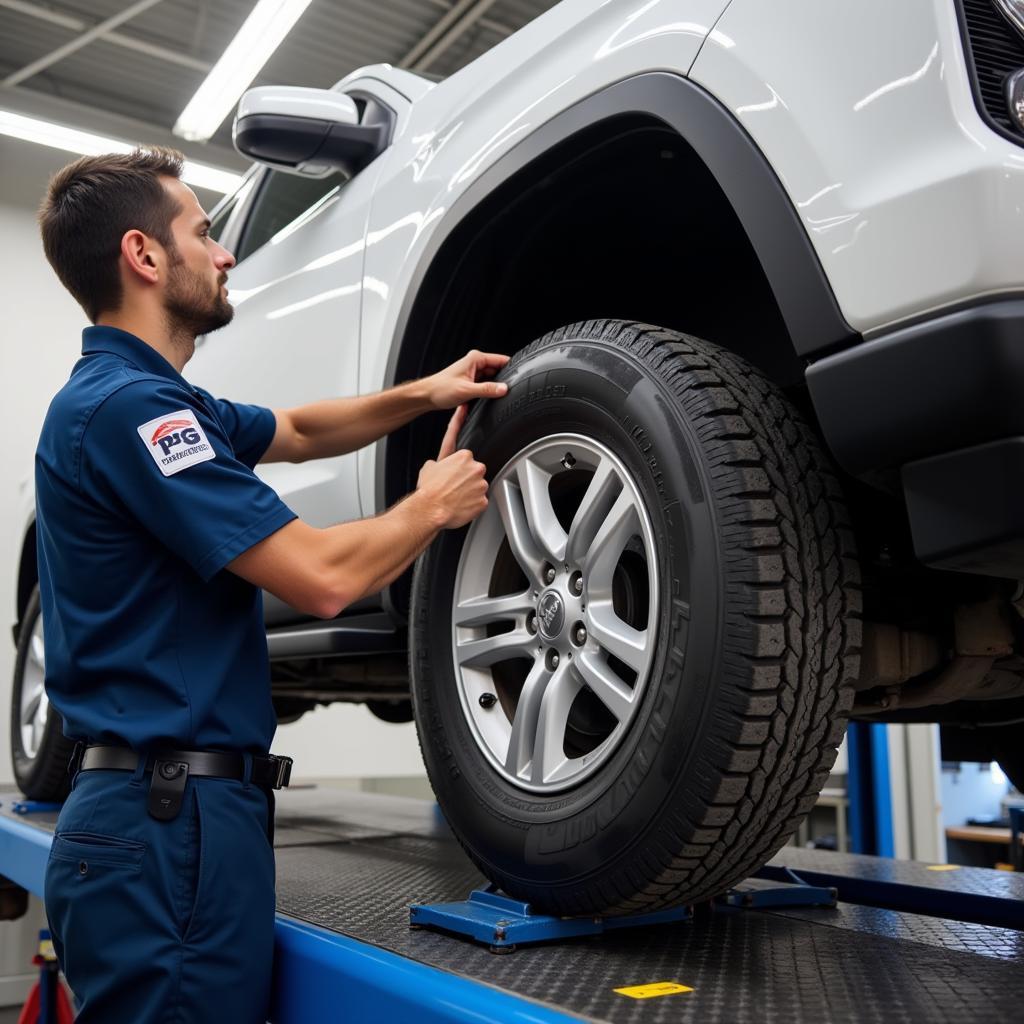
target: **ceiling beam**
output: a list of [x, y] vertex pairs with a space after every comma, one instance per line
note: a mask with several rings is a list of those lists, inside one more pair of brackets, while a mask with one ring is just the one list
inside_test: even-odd
[[138, 0], [133, 5], [94, 26], [67, 43], [8, 76], [4, 79], [2, 84], [9, 87], [17, 86], [34, 75], [46, 69], [92, 42], [108, 35], [111, 30], [157, 4], [163, 0]]
[[[207, 74], [212, 67], [210, 62], [200, 60], [183, 52], [112, 31], [102, 37], [105, 42], [171, 63]], [[77, 32], [84, 32], [90, 27], [89, 23], [77, 17], [52, 10], [24, 0], [0, 0], [0, 8], [4, 8]]]
[[454, 4], [411, 49], [399, 63], [398, 67], [421, 70], [418, 63], [421, 59], [435, 44], [460, 23], [463, 18], [482, 3], [489, 7], [495, 0], [457, 0]]
[[[506, 37], [512, 35], [516, 30], [514, 27], [507, 24], [488, 17], [480, 17], [479, 22], [481, 27], [501, 36]], [[453, 6], [452, 0], [427, 0], [427, 2], [440, 9], [447, 11]]]
[[[413, 71], [425, 71], [470, 29], [497, 0], [470, 0], [467, 4], [456, 4], [448, 14], [452, 16], [460, 6], [464, 8], [459, 15], [450, 20], [448, 25], [426, 47], [410, 66]], [[430, 36], [429, 32], [424, 41]]]

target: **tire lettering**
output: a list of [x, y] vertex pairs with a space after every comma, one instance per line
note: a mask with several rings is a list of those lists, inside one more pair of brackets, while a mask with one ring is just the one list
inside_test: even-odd
[[502, 422], [523, 409], [539, 401], [563, 398], [567, 390], [567, 386], [562, 384], [539, 387], [529, 390], [525, 394], [511, 395], [499, 406], [496, 417], [496, 423]]

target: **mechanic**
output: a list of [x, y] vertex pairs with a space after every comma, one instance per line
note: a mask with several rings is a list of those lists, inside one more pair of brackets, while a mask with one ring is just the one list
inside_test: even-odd
[[[502, 396], [506, 385], [490, 380], [508, 357], [473, 352], [435, 375], [376, 394], [274, 410], [217, 399], [180, 376], [200, 336], [227, 324], [234, 314], [224, 286], [235, 259], [208, 235], [210, 220], [181, 178], [183, 158], [177, 151], [155, 148], [79, 159], [53, 177], [39, 215], [44, 248], [52, 267], [94, 325], [84, 330], [83, 354], [48, 409], [36, 452], [38, 560], [46, 649], [46, 689], [76, 747], [72, 791], [60, 813], [45, 880], [45, 906], [61, 966], [81, 1006], [79, 1024], [173, 1021], [253, 1024], [267, 1020], [274, 929], [273, 788], [286, 784], [290, 761], [267, 755], [276, 724], [271, 700], [261, 587], [305, 613], [327, 618], [398, 577], [442, 529], [463, 526], [487, 507], [485, 467], [455, 444], [470, 399]], [[430, 410], [455, 408], [437, 459], [422, 466], [414, 493], [378, 517], [320, 529], [304, 524], [252, 470], [258, 462], [298, 462], [352, 452]]]

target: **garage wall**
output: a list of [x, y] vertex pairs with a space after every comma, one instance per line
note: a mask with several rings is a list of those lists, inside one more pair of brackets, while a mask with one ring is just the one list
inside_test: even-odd
[[[12, 781], [7, 723], [14, 652], [9, 626], [13, 622], [18, 551], [24, 524], [19, 514], [21, 485], [31, 477], [35, 443], [50, 398], [63, 384], [80, 351], [81, 330], [87, 323], [83, 313], [60, 285], [43, 255], [34, 213], [49, 176], [73, 157], [55, 150], [0, 137], [0, 324], [0, 375], [4, 396], [4, 441], [0, 448], [0, 621], [0, 765], [0, 784]], [[296, 777], [421, 775], [423, 771], [413, 726], [381, 723], [362, 707], [335, 705], [305, 716], [300, 722], [279, 728], [274, 750], [294, 756]], [[212, 194], [199, 195], [208, 208], [217, 200]]]

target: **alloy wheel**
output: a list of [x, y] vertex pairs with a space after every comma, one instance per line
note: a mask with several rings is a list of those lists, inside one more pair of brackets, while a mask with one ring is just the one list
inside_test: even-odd
[[38, 615], [33, 627], [26, 660], [24, 664], [19, 717], [22, 745], [25, 756], [31, 759], [36, 757], [45, 732], [49, 709], [49, 702], [45, 690], [45, 658], [42, 616]]
[[452, 609], [452, 649], [461, 704], [477, 744], [499, 774], [521, 789], [547, 794], [578, 784], [604, 764], [621, 743], [642, 702], [655, 649], [658, 614], [658, 569], [652, 529], [639, 491], [622, 461], [601, 443], [574, 433], [544, 437], [521, 450], [497, 473], [490, 487], [490, 506], [469, 530], [459, 560]]

